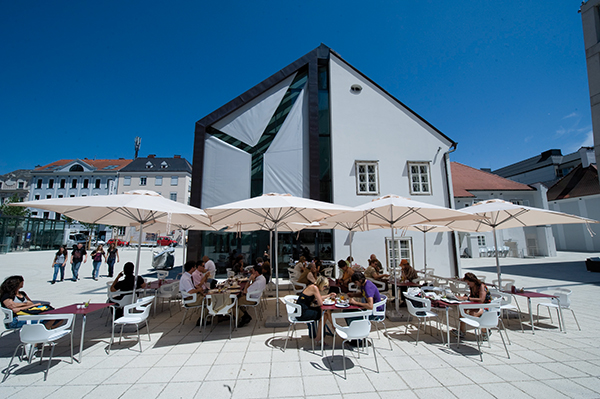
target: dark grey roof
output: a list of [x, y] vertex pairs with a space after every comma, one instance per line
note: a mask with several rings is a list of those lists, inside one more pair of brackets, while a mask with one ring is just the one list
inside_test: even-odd
[[[145, 157], [143, 158], [137, 158], [119, 171], [122, 172], [166, 172], [164, 173], [173, 172], [187, 172], [191, 174], [192, 170], [191, 164], [184, 158], [160, 158], [156, 157], [152, 158]], [[163, 167], [163, 162], [166, 167]]]
[[20, 169], [4, 174], [5, 175], [0, 175], [0, 180], [4, 181], [12, 179], [13, 180], [19, 180], [17, 179], [25, 180], [29, 180], [31, 177], [31, 170], [27, 169]]
[[529, 171], [541, 168], [554, 164], [561, 164], [563, 157], [560, 149], [552, 149], [533, 157], [507, 166], [493, 171], [494, 174], [507, 178]]

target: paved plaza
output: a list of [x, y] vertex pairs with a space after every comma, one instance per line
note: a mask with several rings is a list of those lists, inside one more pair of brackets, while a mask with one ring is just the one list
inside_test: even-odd
[[[384, 335], [379, 340], [375, 331], [371, 333], [376, 347], [379, 373], [375, 372], [373, 350], [358, 359], [355, 352], [346, 351], [348, 377], [343, 379], [341, 351], [336, 350], [335, 358], [331, 359], [331, 346], [326, 346], [324, 358], [319, 350], [312, 352], [307, 330], [301, 326], [286, 351], [282, 350], [288, 328], [265, 328], [263, 323], [254, 320], [248, 325], [233, 332], [232, 339], [228, 340], [229, 322], [218, 323], [203, 342], [194, 318], [179, 329], [182, 313], [174, 305], [172, 318], [166, 306], [150, 319], [151, 341], [142, 333], [142, 354], [135, 340], [135, 329], [126, 329], [131, 335], [107, 354], [106, 350], [110, 339], [110, 323], [105, 326], [106, 314], [92, 313], [88, 318], [82, 362], [70, 364], [68, 339], [59, 340], [47, 381], [43, 382], [43, 371], [47, 364], [18, 362], [5, 382], [0, 384], [0, 398], [208, 398], [428, 398], [600, 398], [600, 346], [598, 340], [600, 325], [600, 274], [586, 272], [584, 261], [586, 257], [599, 254], [563, 253], [555, 258], [521, 259], [501, 258], [503, 277], [515, 279], [517, 286], [534, 289], [547, 286], [573, 289], [572, 306], [582, 327], [579, 332], [570, 312], [565, 312], [567, 333], [563, 333], [545, 316], [540, 330], [521, 332], [517, 319], [511, 319], [508, 326], [510, 360], [506, 356], [498, 333], [491, 336], [491, 348], [484, 344], [482, 363], [472, 334], [468, 334], [466, 344], [449, 349], [441, 343], [436, 329], [432, 335], [421, 333], [421, 342], [415, 345], [416, 330], [412, 327], [405, 335], [405, 322], [386, 323], [393, 350]], [[0, 254], [0, 278], [19, 273], [25, 277], [25, 290], [31, 298], [51, 301], [55, 308], [85, 301], [106, 302], [106, 265], [98, 282], [91, 279], [91, 261], [82, 265], [80, 282], [65, 281], [51, 286], [53, 251]], [[462, 259], [462, 270], [486, 276], [489, 282], [496, 276], [494, 258]], [[19, 341], [17, 333], [9, 333], [0, 338], [0, 369], [5, 370]], [[151, 250], [143, 249], [141, 273], [152, 279], [156, 275], [150, 270]], [[135, 249], [123, 249], [117, 271], [127, 261], [135, 261]], [[80, 316], [76, 321], [74, 343], [77, 356], [81, 324]], [[275, 298], [269, 298], [267, 316], [275, 313]], [[182, 260], [182, 249], [177, 249], [176, 260]], [[526, 312], [526, 300], [520, 299], [521, 308]]]

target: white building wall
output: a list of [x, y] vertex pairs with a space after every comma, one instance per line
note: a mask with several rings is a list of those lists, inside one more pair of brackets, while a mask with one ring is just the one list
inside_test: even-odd
[[[333, 202], [351, 206], [362, 204], [383, 195], [394, 194], [437, 205], [448, 206], [446, 179], [443, 155], [450, 147], [451, 143], [408, 110], [332, 54], [330, 64], [330, 93], [333, 194]], [[353, 247], [353, 256], [359, 264], [366, 266], [366, 260], [372, 252], [385, 264], [385, 237], [392, 237], [389, 229], [379, 230], [354, 234]], [[428, 267], [435, 268], [436, 274], [448, 276], [454, 274], [452, 247], [447, 232], [434, 237], [428, 237]], [[357, 195], [355, 169], [356, 160], [363, 161], [379, 161], [379, 195]], [[430, 161], [432, 195], [410, 195], [407, 161]], [[414, 266], [418, 269], [423, 268], [423, 234], [418, 232], [407, 232], [405, 237], [412, 237]], [[348, 233], [344, 231], [334, 231], [335, 260], [345, 258], [349, 255]], [[362, 91], [358, 94], [352, 93], [350, 87], [355, 84], [362, 86]]]
[[[140, 190], [145, 190], [154, 191], [166, 198], [170, 199], [171, 192], [177, 194], [177, 202], [188, 204], [189, 202], [191, 182], [191, 175], [184, 172], [149, 172], [145, 173], [139, 172], [124, 172], [119, 175], [118, 186], [118, 193], [122, 194], [129, 191]], [[124, 177], [131, 177], [129, 186], [124, 185]], [[156, 176], [162, 177], [162, 184], [157, 186], [156, 182]], [[177, 185], [171, 185], [172, 176], [177, 176]], [[140, 177], [146, 177], [146, 185], [140, 185]]]
[[[553, 225], [552, 229], [556, 238], [556, 245], [558, 250], [571, 251], [595, 252], [600, 251], [600, 224], [571, 224], [567, 225]], [[592, 195], [590, 196], [567, 199], [557, 200], [549, 202], [549, 209], [572, 214], [596, 220], [600, 220], [600, 195]], [[596, 235], [593, 236], [589, 233], [588, 228]]]

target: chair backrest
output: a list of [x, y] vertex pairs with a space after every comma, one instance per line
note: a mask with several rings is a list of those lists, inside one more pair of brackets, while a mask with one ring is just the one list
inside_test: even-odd
[[[406, 299], [407, 309], [411, 315], [417, 317], [422, 316], [421, 312], [430, 311], [431, 309], [431, 302], [429, 299], [408, 295], [405, 291], [404, 295]], [[422, 305], [419, 308], [418, 304]]]
[[[563, 308], [570, 308], [570, 297], [572, 293], [572, 290], [564, 288], [554, 288], [552, 294], [557, 296], [560, 302], [560, 306]], [[551, 301], [556, 304], [558, 305], [558, 302], [556, 298], [552, 298]]]
[[229, 294], [230, 303], [218, 310], [214, 309], [215, 302], [212, 295], [208, 295], [204, 298], [206, 298], [207, 310], [210, 316], [221, 316], [228, 315], [232, 309], [237, 303], [237, 295], [233, 294]]
[[[481, 328], [492, 328], [497, 327], [500, 311], [500, 306], [497, 304], [490, 303], [486, 304], [459, 304], [459, 309], [461, 317], [470, 319], [478, 322]], [[477, 317], [470, 315], [465, 311], [469, 309], [485, 309], [481, 317]]]
[[322, 272], [323, 275], [329, 278], [332, 278], [333, 273], [334, 269], [333, 267], [327, 267], [323, 269]]
[[169, 275], [169, 271], [165, 270], [157, 270], [156, 273], [157, 273], [157, 277], [159, 280], [163, 280]]
[[285, 304], [289, 322], [294, 323], [296, 322], [298, 317], [302, 315], [302, 310], [301, 306], [296, 303], [298, 296], [296, 295], [288, 295], [283, 298], [284, 304]]
[[[335, 312], [331, 314], [333, 326], [336, 328], [346, 329], [348, 327], [340, 325], [337, 321], [339, 319], [356, 318], [360, 318], [367, 319], [371, 315], [371, 311], [351, 311], [349, 312]], [[355, 320], [350, 324], [353, 324], [357, 321]]]
[[492, 283], [501, 290], [509, 292], [511, 289], [515, 284], [515, 280], [513, 279], [508, 279], [502, 278], [502, 285], [500, 288], [498, 285], [499, 281], [496, 279], [492, 280]]
[[[24, 343], [38, 343], [47, 342], [48, 338], [56, 334], [61, 331], [69, 330], [71, 328], [75, 314], [40, 314], [38, 315], [26, 315], [18, 317], [21, 321], [25, 321], [28, 323], [21, 327], [20, 334], [21, 341]], [[65, 320], [65, 323], [49, 331], [41, 321], [47, 320]], [[37, 321], [37, 323], [33, 325], [32, 321]]]
[[344, 330], [348, 337], [348, 339], [361, 339], [366, 338], [369, 336], [371, 329], [371, 324], [370, 320], [366, 319], [362, 319], [360, 320], [355, 320], [350, 323]]
[[450, 280], [448, 281], [451, 291], [454, 293], [458, 293], [460, 294], [465, 293], [470, 291], [466, 282], [454, 280]]
[[357, 292], [361, 291], [359, 289], [354, 282], [350, 282], [348, 285], [348, 291], [351, 292]]
[[134, 315], [141, 318], [142, 320], [146, 320], [149, 315], [150, 309], [154, 300], [154, 296], [150, 296], [139, 299], [135, 303], [124, 306], [124, 315]]
[[197, 293], [193, 293], [191, 294], [185, 291], [181, 290], [180, 291], [181, 299], [182, 302], [182, 306], [187, 306], [196, 302], [197, 298]]
[[4, 314], [4, 318], [3, 321], [6, 325], [7, 324], [12, 322], [14, 317], [11, 309], [0, 307], [0, 308]]
[[482, 275], [478, 275], [476, 276], [481, 282], [485, 282], [486, 278], [486, 276]]
[[250, 291], [249, 290], [246, 294], [246, 299], [249, 301], [257, 303], [259, 302], [263, 294], [264, 288], [262, 290]]
[[[381, 300], [378, 302], [373, 304], [372, 315], [377, 318], [378, 321], [381, 321], [385, 319], [386, 309], [387, 300], [387, 296], [383, 295], [380, 296]], [[382, 308], [379, 311], [378, 308]]]

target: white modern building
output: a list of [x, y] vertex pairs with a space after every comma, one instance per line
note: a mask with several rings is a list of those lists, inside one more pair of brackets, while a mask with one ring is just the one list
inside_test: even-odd
[[[85, 158], [83, 159], [67, 159], [59, 160], [47, 165], [36, 167], [31, 173], [31, 184], [29, 200], [35, 200], [55, 198], [106, 195], [117, 194], [117, 175], [121, 169], [132, 161], [128, 158], [94, 160]], [[54, 219], [60, 217], [53, 212], [32, 209], [31, 216]]]
[[[485, 171], [480, 170], [455, 162], [451, 163], [454, 193], [455, 209], [461, 209], [489, 199], [500, 199], [517, 204], [545, 209], [548, 209], [548, 202], [546, 198], [547, 188], [541, 184], [528, 185], [510, 180]], [[506, 247], [505, 256], [517, 257], [536, 256], [556, 256], [556, 246], [551, 228], [547, 226], [504, 229], [497, 230], [498, 247]], [[468, 257], [475, 257], [491, 255], [495, 246], [492, 232], [464, 233], [460, 232], [459, 237], [459, 243], [461, 256]]]
[[[206, 208], [271, 192], [282, 193], [352, 206], [362, 204], [387, 194], [395, 194], [434, 204], [451, 207], [453, 200], [448, 154], [457, 144], [325, 45], [321, 45], [196, 123], [192, 185], [192, 205]], [[336, 260], [348, 257], [351, 237], [348, 232], [326, 230], [301, 233], [299, 239], [283, 233], [280, 237], [280, 263], [304, 254]], [[261, 255], [268, 242], [258, 232], [235, 245], [233, 236], [224, 237], [218, 233], [190, 233], [189, 253], [191, 259], [207, 254], [218, 261], [226, 259], [235, 248], [250, 260]], [[383, 263], [390, 263], [391, 233], [388, 229], [353, 234], [353, 256], [359, 264], [366, 266], [366, 258], [374, 252]], [[443, 233], [432, 243], [428, 243], [428, 265], [441, 275], [456, 275], [458, 264], [455, 242], [451, 233]], [[408, 258], [418, 269], [423, 266], [423, 233], [408, 233], [395, 236], [402, 258]]]

